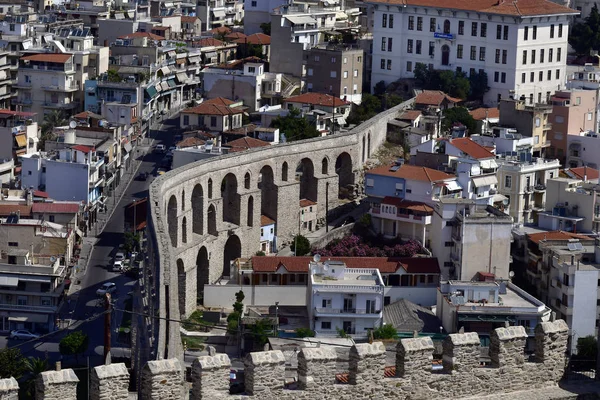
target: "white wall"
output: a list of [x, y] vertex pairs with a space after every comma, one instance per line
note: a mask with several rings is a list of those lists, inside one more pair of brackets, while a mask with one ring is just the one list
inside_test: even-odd
[[575, 276], [573, 302], [573, 312], [571, 329], [573, 336], [572, 344], [573, 344], [572, 350], [576, 349], [577, 338], [591, 335], [596, 336], [596, 322], [597, 314], [598, 270], [588, 271], [581, 270], [576, 272]]
[[51, 198], [56, 200], [75, 201], [83, 201], [88, 202], [88, 188], [89, 166], [90, 165], [60, 161], [46, 160], [46, 190]]
[[385, 287], [384, 296], [390, 296], [390, 302], [393, 303], [402, 299], [406, 299], [416, 304], [418, 304], [424, 307], [429, 307], [436, 304], [436, 299], [437, 287]]
[[245, 295], [244, 305], [260, 305], [262, 306], [273, 305], [277, 302], [282, 306], [306, 306], [307, 286], [256, 286], [214, 285], [205, 285], [204, 290], [204, 303], [205, 307], [230, 308], [235, 301], [235, 293], [242, 289]]
[[[567, 161], [565, 167], [579, 167], [585, 165], [591, 168], [597, 169], [600, 163], [599, 153], [600, 155], [600, 137], [596, 137], [580, 136], [572, 134], [567, 134]], [[578, 157], [571, 156], [572, 152], [570, 149], [572, 143], [579, 143], [580, 145], [578, 153]], [[574, 165], [570, 164], [574, 163]]]

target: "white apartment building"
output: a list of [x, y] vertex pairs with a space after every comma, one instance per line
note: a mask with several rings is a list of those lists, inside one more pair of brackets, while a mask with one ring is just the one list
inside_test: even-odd
[[567, 155], [565, 167], [576, 168], [585, 166], [592, 168], [597, 169], [600, 163], [600, 160], [598, 156], [600, 153], [600, 138], [597, 132], [580, 132], [579, 135], [573, 134], [567, 135]]
[[420, 62], [436, 69], [454, 71], [458, 69], [468, 74], [479, 71], [486, 71], [490, 90], [484, 95], [484, 103], [495, 106], [501, 98], [526, 98], [531, 103], [544, 101], [556, 90], [564, 87], [566, 69], [567, 43], [570, 17], [579, 14], [574, 10], [547, 0], [524, 0], [512, 2], [489, 0], [474, 2], [457, 2], [453, 0], [444, 0], [434, 3], [418, 0], [369, 0], [374, 7], [372, 86], [383, 80], [387, 85], [401, 78], [412, 78], [415, 65]]
[[381, 325], [383, 318], [383, 305], [384, 285], [379, 269], [363, 268], [347, 268], [344, 262], [328, 260], [323, 262], [317, 261], [311, 262], [309, 266], [310, 277], [308, 295], [310, 300], [308, 307], [308, 311], [311, 329], [315, 331], [317, 337], [338, 336], [338, 329], [343, 330], [346, 334], [357, 337], [366, 337], [369, 330], [377, 328]]
[[247, 0], [244, 5], [244, 34], [248, 35], [260, 32], [263, 32], [259, 25], [270, 22], [270, 13], [276, 8], [288, 4], [288, 0]]

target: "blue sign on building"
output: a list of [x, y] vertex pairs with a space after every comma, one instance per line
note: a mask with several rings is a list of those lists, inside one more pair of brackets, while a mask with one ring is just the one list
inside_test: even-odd
[[444, 33], [435, 32], [434, 35], [435, 38], [440, 39], [454, 40], [455, 39], [455, 35], [454, 34]]

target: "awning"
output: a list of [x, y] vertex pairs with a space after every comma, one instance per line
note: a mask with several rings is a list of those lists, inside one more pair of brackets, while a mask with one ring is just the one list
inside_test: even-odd
[[176, 76], [177, 81], [181, 84], [182, 84], [187, 81], [187, 75], [184, 73], [177, 73]]
[[129, 153], [132, 151], [132, 147], [131, 143], [127, 142], [128, 143], [125, 143], [123, 147], [126, 152]]
[[15, 137], [18, 147], [26, 147], [27, 143], [27, 141], [26, 134], [18, 134], [20, 135], [16, 135]]
[[226, 14], [225, 10], [212, 10], [212, 12], [214, 16], [216, 19], [225, 18]]
[[46, 283], [50, 283], [52, 282], [52, 278], [48, 276], [34, 276], [36, 275], [26, 276], [21, 275], [18, 277], [19, 281], [31, 282]]
[[508, 199], [507, 197], [501, 194], [495, 194], [493, 197], [493, 203], [502, 202], [503, 202]]
[[217, 57], [217, 52], [213, 51], [205, 53], [205, 58], [212, 58]]
[[76, 234], [80, 237], [83, 238], [84, 236], [83, 232], [78, 228], [76, 226], [75, 229], [74, 228]]
[[194, 56], [192, 56], [188, 57], [188, 62], [191, 64], [196, 64], [200, 63], [200, 56], [196, 55]]
[[453, 191], [461, 190], [462, 188], [458, 182], [456, 181], [447, 181], [449, 182], [444, 182], [445, 187], [446, 185], [447, 190], [452, 192]]
[[145, 90], [149, 97], [151, 97], [151, 98], [157, 95], [157, 91], [155, 87], [153, 86], [148, 86]]
[[40, 323], [44, 323], [48, 322], [48, 314], [28, 314], [30, 313], [24, 314], [20, 313], [17, 317], [17, 315], [13, 316], [9, 316], [8, 320], [10, 321], [19, 322], [27, 322]]
[[166, 66], [163, 67], [158, 70], [161, 72], [162, 72], [163, 76], [166, 75], [168, 75], [170, 72], [169, 68]]
[[296, 24], [317, 24], [317, 21], [313, 18], [309, 16], [297, 16], [293, 15], [289, 16], [286, 15], [285, 18], [289, 20], [291, 23]]
[[458, 321], [477, 322], [516, 322], [516, 318], [514, 316], [502, 315], [495, 315], [483, 314], [479, 315], [469, 314], [458, 314]]
[[481, 160], [480, 163], [480, 167], [484, 169], [487, 169], [498, 168], [498, 166], [495, 160], [493, 159], [490, 159], [486, 160]]
[[167, 83], [169, 87], [174, 87], [178, 84], [175, 83], [175, 79], [173, 78], [169, 78], [171, 79], [168, 79]]
[[345, 12], [339, 11], [337, 12], [336, 13], [336, 20], [346, 20], [348, 19], [348, 15]]
[[15, 276], [0, 276], [0, 286], [15, 287], [19, 286], [18, 285], [18, 278]]
[[498, 183], [497, 178], [495, 175], [486, 175], [488, 176], [472, 177], [473, 184], [477, 187], [490, 186]]

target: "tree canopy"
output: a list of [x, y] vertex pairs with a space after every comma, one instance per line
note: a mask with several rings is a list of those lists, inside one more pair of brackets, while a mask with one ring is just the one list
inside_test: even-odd
[[442, 131], [447, 132], [450, 130], [455, 123], [459, 123], [463, 125], [467, 128], [470, 133], [474, 133], [476, 129], [476, 122], [465, 107], [453, 107], [443, 111]]
[[300, 110], [293, 108], [286, 117], [279, 117], [272, 121], [271, 127], [279, 128], [281, 133], [284, 133], [287, 141], [293, 141], [312, 138], [320, 136], [319, 132], [314, 125], [310, 123], [305, 117], [300, 117]]
[[[290, 246], [292, 251], [294, 251], [296, 256], [302, 256], [310, 253], [311, 248], [309, 240], [304, 236], [302, 235], [297, 235], [292, 242], [291, 246]], [[297, 252], [296, 249], [296, 244], [297, 246]]]
[[431, 69], [426, 65], [422, 63], [417, 63], [414, 68], [413, 72], [417, 85], [423, 89], [428, 90], [440, 90], [453, 97], [472, 100], [482, 100], [485, 93], [489, 90], [487, 73], [483, 72], [474, 72], [469, 77], [462, 71], [439, 70]]
[[589, 55], [591, 50], [600, 50], [600, 14], [597, 6], [595, 3], [590, 13], [583, 22], [576, 23], [572, 28], [568, 38], [569, 43], [576, 53], [578, 55]]
[[10, 378], [11, 376], [17, 379], [21, 378], [28, 369], [26, 360], [23, 356], [18, 348], [14, 348], [10, 349], [6, 349], [0, 350], [0, 379]]
[[87, 350], [89, 342], [89, 337], [84, 333], [80, 331], [74, 331], [63, 338], [59, 343], [59, 351], [63, 356], [68, 355], [75, 355], [77, 359], [79, 355], [83, 353]]
[[261, 22], [260, 27], [263, 33], [270, 36], [271, 34], [271, 22], [267, 23], [262, 23]]

